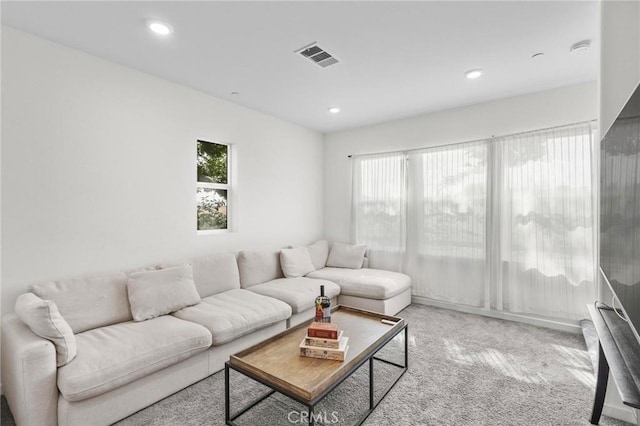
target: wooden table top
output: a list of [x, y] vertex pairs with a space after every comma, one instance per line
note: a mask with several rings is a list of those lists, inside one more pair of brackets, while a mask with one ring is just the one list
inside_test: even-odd
[[[405, 325], [404, 320], [400, 318], [351, 308], [338, 306], [332, 310], [331, 322], [339, 325], [340, 330], [344, 330], [344, 336], [349, 338], [349, 348], [344, 362], [299, 356], [299, 346], [306, 334], [307, 328], [311, 321], [292, 328], [248, 349], [231, 356], [229, 364], [238, 370], [256, 376], [262, 381], [286, 393], [292, 394], [308, 404], [314, 404], [321, 395], [334, 384], [352, 373], [354, 368], [364, 359], [370, 356], [384, 342], [401, 331]], [[382, 319], [393, 321], [395, 325], [383, 323]]]

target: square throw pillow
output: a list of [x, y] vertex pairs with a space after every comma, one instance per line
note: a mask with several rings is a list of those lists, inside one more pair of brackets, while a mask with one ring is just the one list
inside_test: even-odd
[[362, 268], [367, 247], [364, 245], [352, 245], [335, 242], [332, 247], [327, 260], [326, 266], [343, 268], [356, 269]]
[[276, 279], [284, 277], [280, 261], [280, 255], [279, 251], [240, 251], [237, 257], [237, 261], [239, 272], [241, 287], [244, 289]]
[[280, 255], [280, 261], [283, 273], [286, 278], [292, 278], [301, 277], [315, 270], [314, 265], [313, 265], [308, 251], [306, 247], [297, 247], [299, 248], [282, 249]]
[[199, 303], [201, 299], [194, 282], [192, 267], [188, 265], [182, 265], [153, 271], [146, 271], [134, 273], [129, 276], [127, 287], [132, 314], [134, 321], [142, 321], [170, 313], [191, 305]]
[[51, 341], [55, 345], [57, 366], [64, 366], [74, 359], [77, 354], [77, 349], [76, 340], [71, 328], [60, 314], [54, 302], [48, 300], [44, 300], [32, 293], [26, 293], [19, 296], [15, 305], [15, 311], [18, 316], [34, 333], [43, 338]]
[[315, 270], [323, 269], [326, 265], [329, 253], [329, 243], [325, 240], [319, 240], [310, 245], [307, 246], [307, 249], [311, 258], [311, 260]]

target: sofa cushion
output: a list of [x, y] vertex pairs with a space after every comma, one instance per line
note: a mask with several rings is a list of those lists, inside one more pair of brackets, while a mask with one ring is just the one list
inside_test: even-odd
[[308, 274], [307, 277], [316, 279], [329, 280], [340, 285], [342, 295], [347, 295], [367, 298], [384, 300], [392, 297], [402, 292], [411, 287], [411, 281], [410, 277], [404, 274], [390, 271], [374, 269], [356, 269], [334, 268], [328, 267]]
[[315, 302], [315, 298], [320, 295], [320, 285], [325, 285], [325, 295], [330, 298], [334, 298], [340, 294], [340, 287], [333, 282], [302, 277], [296, 278], [278, 279], [265, 283], [251, 287], [250, 291], [280, 300], [288, 304], [291, 308], [294, 314], [313, 308]]
[[286, 278], [294, 278], [303, 276], [315, 270], [308, 251], [306, 247], [296, 247], [298, 248], [282, 249], [280, 253], [280, 261], [283, 273]]
[[[235, 254], [230, 252], [222, 252], [193, 258], [186, 261], [193, 267], [193, 276], [195, 284], [199, 293], [202, 298], [223, 292], [228, 290], [240, 288], [240, 281], [238, 267]], [[162, 263], [159, 268], [166, 268], [178, 265], [178, 263]]]
[[331, 267], [335, 267], [355, 269], [359, 269], [363, 266], [366, 250], [366, 245], [352, 245], [335, 242], [332, 247], [325, 266]]
[[197, 324], [185, 321], [169, 316], [164, 316], [142, 322], [127, 322], [91, 330], [77, 335], [78, 355], [74, 361], [58, 369], [58, 386], [64, 398], [70, 401], [78, 401], [93, 397], [124, 385], [186, 359], [196, 353], [207, 349], [211, 344], [211, 334], [207, 329]]
[[325, 267], [328, 258], [329, 252], [329, 246], [327, 240], [320, 240], [311, 244], [306, 247], [309, 253], [313, 265], [315, 270], [317, 270]]
[[67, 364], [77, 355], [77, 349], [75, 337], [71, 328], [59, 313], [54, 302], [47, 300], [43, 300], [32, 293], [24, 293], [18, 297], [15, 306], [15, 311], [18, 316], [34, 333], [43, 338], [50, 340], [54, 345], [56, 350], [57, 366], [62, 366]]
[[199, 303], [201, 299], [193, 280], [192, 266], [187, 264], [159, 270], [138, 272], [130, 275], [127, 287], [132, 314], [134, 321], [142, 321], [170, 313], [188, 306]]
[[241, 287], [246, 289], [254, 285], [260, 284], [271, 280], [284, 277], [280, 265], [280, 252], [258, 251], [240, 251], [237, 259], [240, 277]]
[[278, 300], [262, 296], [243, 289], [235, 289], [204, 298], [200, 304], [177, 311], [171, 314], [175, 317], [199, 324], [207, 328], [211, 332], [213, 345], [221, 345], [257, 330], [287, 319], [291, 316], [291, 308], [286, 304]]
[[48, 282], [32, 286], [32, 292], [42, 299], [54, 302], [62, 316], [76, 334], [81, 332], [99, 327], [132, 320], [127, 292], [127, 275], [123, 272], [116, 272], [107, 274], [92, 275], [81, 277]]

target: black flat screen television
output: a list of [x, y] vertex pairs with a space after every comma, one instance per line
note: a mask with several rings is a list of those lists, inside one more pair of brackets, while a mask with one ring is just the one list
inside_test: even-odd
[[640, 330], [640, 86], [638, 86], [601, 142], [600, 185], [600, 271], [617, 299], [615, 308], [621, 309], [640, 343]]

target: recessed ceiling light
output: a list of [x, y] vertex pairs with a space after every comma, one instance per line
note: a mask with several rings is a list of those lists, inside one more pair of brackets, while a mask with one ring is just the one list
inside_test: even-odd
[[466, 78], [471, 79], [476, 79], [483, 75], [483, 70], [479, 69], [475, 69], [473, 70], [467, 71], [465, 74]]
[[586, 40], [578, 42], [571, 46], [570, 50], [570, 54], [577, 55], [581, 54], [585, 52], [589, 49], [590, 45], [590, 40]]
[[150, 30], [156, 34], [163, 36], [167, 36], [173, 32], [173, 28], [169, 25], [165, 23], [158, 21], [154, 20], [150, 20], [148, 21], [147, 22], [147, 26]]
[[333, 114], [336, 114], [340, 112], [340, 108], [338, 107], [332, 107], [328, 108], [328, 111]]
[[544, 56], [544, 53], [543, 52], [539, 52], [534, 54], [530, 57], [533, 59], [539, 59]]

